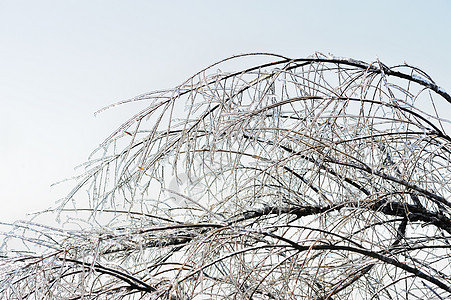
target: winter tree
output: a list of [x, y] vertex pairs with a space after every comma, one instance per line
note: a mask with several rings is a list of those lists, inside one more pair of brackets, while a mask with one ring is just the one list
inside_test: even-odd
[[83, 173], [77, 175], [72, 191], [48, 214], [55, 214], [61, 225], [50, 226], [33, 221], [15, 222], [4, 234], [0, 267], [0, 296], [7, 299], [451, 299], [451, 138], [447, 133], [446, 110], [450, 111], [451, 97], [423, 70], [405, 63], [390, 68], [378, 60], [371, 63], [317, 53], [311, 57], [294, 59], [272, 54], [257, 53], [231, 57], [205, 68], [175, 88], [147, 93], [112, 105], [140, 102], [146, 105], [110, 135], [83, 166]]

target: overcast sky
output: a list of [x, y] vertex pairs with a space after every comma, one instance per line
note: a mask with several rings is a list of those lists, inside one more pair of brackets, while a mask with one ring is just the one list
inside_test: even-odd
[[0, 221], [7, 222], [24, 217], [25, 213], [44, 209], [65, 195], [63, 191], [49, 185], [74, 174], [73, 167], [85, 161], [92, 150], [134, 111], [128, 107], [118, 107], [94, 117], [95, 111], [111, 103], [152, 90], [173, 87], [200, 69], [218, 60], [236, 54], [250, 52], [272, 52], [295, 58], [308, 56], [317, 51], [373, 62], [377, 57], [388, 66], [405, 62], [418, 66], [426, 71], [446, 90], [451, 91], [451, 78], [449, 71], [451, 64], [451, 1], [243, 1], [93, 1], [40, 1], [0, 0], [0, 217]]

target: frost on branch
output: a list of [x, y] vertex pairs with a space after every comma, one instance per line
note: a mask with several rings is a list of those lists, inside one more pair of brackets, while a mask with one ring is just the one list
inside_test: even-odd
[[372, 63], [318, 54], [300, 60], [262, 53], [241, 55], [225, 59], [201, 71], [173, 89], [148, 93], [119, 103], [140, 102], [146, 105], [108, 137], [83, 167], [85, 172], [77, 177], [72, 191], [54, 209], [62, 223], [58, 228], [31, 222], [17, 222], [5, 236], [0, 269], [0, 293], [3, 298], [176, 299], [372, 299], [449, 298], [451, 294], [450, 240], [451, 230], [450, 182], [451, 178], [449, 123], [445, 118], [451, 97], [423, 71], [407, 65], [389, 67], [378, 61]]

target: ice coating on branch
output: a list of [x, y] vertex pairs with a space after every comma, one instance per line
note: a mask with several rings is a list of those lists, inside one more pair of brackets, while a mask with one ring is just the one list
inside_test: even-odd
[[441, 87], [439, 86], [437, 90], [439, 93], [447, 93], [446, 90], [445, 90]]
[[421, 82], [422, 83], [428, 86], [433, 86], [433, 83], [426, 79], [418, 75], [414, 74], [412, 76], [413, 80], [414, 79]]

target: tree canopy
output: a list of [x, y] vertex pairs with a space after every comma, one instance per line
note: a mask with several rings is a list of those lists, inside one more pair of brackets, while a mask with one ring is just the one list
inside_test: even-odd
[[[309, 57], [294, 59], [275, 54], [253, 53], [227, 58], [200, 71], [175, 88], [147, 93], [112, 105], [142, 102], [146, 107], [127, 120], [105, 140], [84, 166], [85, 172], [77, 176], [73, 190], [54, 209], [62, 226], [49, 226], [30, 221], [14, 223], [3, 244], [0, 271], [0, 295], [5, 298], [130, 299], [305, 299], [446, 299], [451, 297], [451, 204], [450, 200], [451, 158], [451, 138], [447, 133], [450, 121], [443, 117], [451, 102], [451, 96], [420, 68], [405, 64], [389, 67], [378, 60], [371, 63], [317, 53]], [[22, 249], [12, 247], [13, 240], [22, 241]]]

